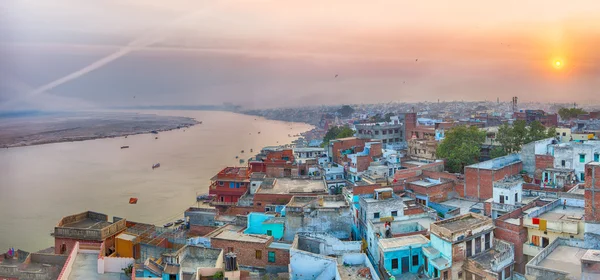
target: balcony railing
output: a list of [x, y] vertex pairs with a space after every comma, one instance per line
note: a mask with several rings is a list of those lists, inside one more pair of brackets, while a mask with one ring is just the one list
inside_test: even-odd
[[534, 257], [541, 252], [544, 248], [537, 246], [530, 244], [532, 243], [527, 242], [523, 244], [523, 254]]

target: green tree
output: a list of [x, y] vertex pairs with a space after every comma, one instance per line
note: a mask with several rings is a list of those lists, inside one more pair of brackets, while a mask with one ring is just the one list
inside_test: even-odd
[[386, 113], [384, 116], [385, 121], [387, 122], [391, 122], [391, 117], [395, 115], [394, 113]]
[[547, 137], [556, 137], [556, 134], [557, 132], [555, 127], [551, 127], [547, 129]]
[[513, 126], [511, 126], [504, 124], [499, 128], [496, 139], [501, 145], [505, 154], [519, 152], [524, 144], [535, 141], [551, 137], [555, 137], [556, 132], [556, 128], [546, 128], [538, 121], [534, 121], [527, 127], [525, 121], [520, 120], [514, 122]]
[[465, 166], [478, 162], [481, 145], [485, 140], [485, 132], [481, 131], [476, 127], [457, 126], [446, 132], [445, 139], [438, 145], [437, 152], [438, 157], [445, 159], [447, 170], [454, 173], [463, 172]]
[[493, 158], [501, 157], [507, 155], [507, 154], [503, 147], [494, 147], [490, 152], [490, 156], [493, 160]]
[[579, 115], [586, 114], [588, 113], [584, 110], [580, 108], [563, 108], [565, 107], [558, 109], [558, 113], [562, 119], [566, 120], [577, 117]]
[[538, 121], [535, 121], [531, 122], [528, 128], [527, 135], [524, 143], [528, 143], [533, 141], [537, 141], [543, 139], [548, 138], [547, 136], [546, 127], [545, 127]]

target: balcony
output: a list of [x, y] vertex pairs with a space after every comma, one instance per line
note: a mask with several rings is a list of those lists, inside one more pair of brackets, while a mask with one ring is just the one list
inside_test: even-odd
[[541, 252], [544, 248], [537, 246], [534, 245], [528, 242], [527, 242], [523, 244], [523, 254], [526, 255], [534, 257]]
[[[539, 223], [534, 225], [533, 220], [535, 218], [531, 218], [523, 217], [523, 223], [525, 227], [542, 230], [546, 231], [550, 231], [558, 233], [578, 234], [578, 221], [556, 220], [546, 220], [546, 229], [540, 229]], [[538, 219], [541, 220], [543, 219]]]

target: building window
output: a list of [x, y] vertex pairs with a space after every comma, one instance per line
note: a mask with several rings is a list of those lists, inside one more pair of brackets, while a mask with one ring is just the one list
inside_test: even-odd
[[262, 259], [262, 251], [260, 250], [256, 250], [255, 253], [255, 258], [258, 259]]
[[392, 211], [391, 214], [392, 217], [397, 217], [398, 215], [398, 211]]
[[579, 158], [580, 163], [585, 163], [585, 154], [581, 154], [580, 153]]
[[491, 233], [486, 233], [485, 236], [485, 249], [487, 250], [491, 248]]
[[566, 136], [566, 132], [564, 132], [563, 131], [562, 136]]
[[276, 259], [276, 255], [274, 251], [269, 251], [268, 254], [268, 262], [271, 263], [275, 263]]
[[467, 241], [466, 242], [466, 257], [470, 257], [472, 254], [472, 241], [474, 240], [469, 240]]
[[234, 187], [235, 189], [235, 183], [234, 182], [230, 182], [230, 186], [229, 187], [233, 189]]
[[222, 181], [217, 182], [219, 183], [219, 186], [223, 186], [224, 184], [224, 182]]
[[584, 173], [580, 173], [580, 181], [583, 181], [581, 182], [585, 181], [585, 174]]
[[379, 131], [375, 131], [375, 135], [379, 135]]
[[418, 266], [419, 264], [419, 255], [413, 255], [412, 258], [412, 265], [414, 266]]
[[445, 280], [448, 280], [449, 279], [448, 276], [448, 271], [444, 271], [443, 274], [443, 278], [441, 279]]
[[462, 275], [463, 277], [462, 273], [463, 275], [462, 271], [459, 271], [458, 274], [458, 278], [461, 279], [462, 279]]
[[476, 239], [475, 237], [475, 254], [479, 254], [481, 251], [481, 237], [477, 237]]
[[599, 162], [600, 160], [600, 154], [596, 153], [594, 155], [594, 160], [595, 162]]
[[396, 258], [392, 259], [392, 269], [398, 269], [398, 260], [399, 259]]
[[565, 167], [566, 163], [566, 161], [565, 160], [561, 160], [561, 166], [564, 167]]
[[231, 253], [232, 252], [234, 252], [234, 248], [233, 247], [229, 247], [228, 246], [227, 251]]
[[375, 214], [374, 212], [374, 217], [375, 219], [380, 218], [380, 214], [381, 213], [377, 212]]
[[272, 230], [267, 230], [266, 233], [268, 236], [272, 236]]
[[394, 132], [395, 133], [399, 133], [399, 129], [395, 129]]

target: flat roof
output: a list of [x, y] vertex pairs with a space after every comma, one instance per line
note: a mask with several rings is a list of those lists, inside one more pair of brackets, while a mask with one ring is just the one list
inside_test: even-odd
[[453, 199], [447, 200], [443, 202], [437, 203], [440, 204], [455, 207], [460, 209], [460, 214], [466, 214], [470, 212], [470, 208], [474, 205], [478, 203], [478, 202], [461, 199], [455, 198]]
[[428, 187], [435, 186], [440, 184], [442, 183], [428, 181], [422, 180], [417, 181], [409, 182], [409, 184], [412, 184], [424, 187]]
[[555, 269], [563, 271], [569, 273], [568, 275], [575, 279], [581, 279], [581, 258], [587, 253], [587, 249], [578, 248], [569, 246], [559, 245], [545, 258], [538, 264], [538, 266], [551, 269]]
[[547, 220], [556, 220], [573, 221], [577, 222], [578, 221], [583, 221], [584, 212], [584, 208], [580, 207], [575, 207], [567, 206], [564, 210], [562, 205], [559, 205], [544, 213], [543, 213], [538, 217]]
[[272, 242], [269, 246], [268, 248], [278, 249], [289, 250], [292, 246], [291, 244], [285, 243], [276, 242]]
[[482, 222], [489, 221], [491, 222], [491, 218], [490, 218], [472, 213], [469, 213], [464, 215], [436, 222], [434, 224], [442, 228], [445, 228], [453, 232], [470, 228]]
[[245, 242], [260, 243], [266, 243], [270, 240], [269, 236], [256, 235], [252, 234], [246, 234], [238, 232], [229, 231], [225, 230], [220, 233], [214, 237], [211, 238], [219, 239], [237, 241]]
[[379, 245], [384, 252], [391, 251], [395, 249], [403, 247], [414, 244], [418, 244], [423, 245], [428, 243], [429, 239], [425, 238], [424, 236], [419, 234], [420, 235], [415, 235], [393, 238], [387, 238], [379, 240]]
[[510, 155], [509, 155], [493, 159], [475, 164], [464, 167], [467, 168], [475, 168], [480, 169], [497, 170], [507, 166], [521, 162], [520, 155], [518, 154], [512, 154]]
[[324, 182], [321, 180], [314, 180], [296, 179], [282, 178], [275, 181], [275, 185], [271, 188], [266, 188], [260, 187], [257, 192], [259, 194], [277, 194], [300, 193], [318, 193], [327, 192]]
[[68, 277], [69, 280], [86, 279], [114, 280], [121, 280], [123, 275], [123, 279], [127, 279], [124, 273], [110, 273], [98, 274], [98, 253], [78, 253], [73, 264], [71, 272]]
[[371, 278], [366, 278], [359, 275], [359, 270], [366, 268], [366, 266], [362, 264], [360, 265], [349, 265], [351, 266], [343, 265], [339, 265], [337, 266], [339, 274], [341, 279], [345, 280], [366, 279], [373, 279]]
[[408, 160], [410, 161], [404, 161], [401, 163], [409, 164], [417, 166], [421, 166], [429, 164], [430, 163], [419, 162], [421, 161]]
[[595, 250], [589, 249], [584, 255], [581, 259], [581, 260], [589, 262], [600, 262], [600, 250]]
[[86, 229], [101, 229], [105, 227], [109, 226], [113, 223], [103, 220], [98, 220], [87, 218], [86, 218], [79, 221], [73, 222], [74, 223], [65, 224], [61, 227], [71, 228]]

